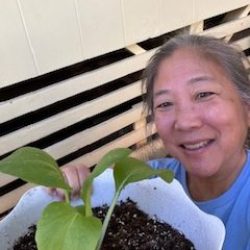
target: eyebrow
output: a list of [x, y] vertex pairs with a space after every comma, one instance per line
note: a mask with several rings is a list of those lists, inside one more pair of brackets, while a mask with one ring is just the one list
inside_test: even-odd
[[188, 85], [190, 82], [191, 84], [199, 82], [197, 83], [201, 82], [204, 82], [214, 80], [214, 78], [210, 76], [200, 76], [192, 78], [188, 81]]
[[[214, 80], [214, 78], [209, 76], [197, 76], [199, 77], [194, 77], [189, 80], [188, 81], [187, 83], [192, 85], [192, 84], [205, 82], [209, 81]], [[165, 94], [169, 94], [167, 93], [171, 92], [167, 89], [162, 89], [155, 93], [154, 94], [155, 97]]]

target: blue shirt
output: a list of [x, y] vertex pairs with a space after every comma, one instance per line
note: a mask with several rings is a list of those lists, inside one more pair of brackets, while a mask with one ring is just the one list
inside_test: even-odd
[[[214, 199], [201, 202], [193, 202], [203, 211], [216, 216], [220, 218], [223, 222], [225, 226], [226, 230], [225, 243], [224, 241], [223, 250], [250, 250], [250, 151], [247, 151], [247, 160], [238, 177], [227, 191], [218, 197]], [[175, 173], [175, 177], [182, 185], [188, 196], [190, 196], [187, 186], [186, 179], [186, 172], [184, 168], [181, 163], [177, 160], [173, 158], [162, 158], [164, 159], [153, 160], [149, 162], [152, 167], [157, 169], [164, 168], [171, 169]]]

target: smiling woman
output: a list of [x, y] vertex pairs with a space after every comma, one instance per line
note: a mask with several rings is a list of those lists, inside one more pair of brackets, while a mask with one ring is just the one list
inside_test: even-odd
[[155, 160], [150, 163], [156, 168], [170, 168], [175, 171], [175, 176], [182, 184], [187, 193], [202, 210], [215, 215], [222, 219], [226, 227], [226, 238], [223, 249], [249, 249], [250, 245], [249, 237], [250, 195], [249, 189], [250, 179], [250, 153], [245, 147], [250, 121], [250, 84], [247, 72], [242, 62], [242, 54], [222, 41], [214, 38], [191, 35], [180, 35], [170, 40], [159, 49], [151, 59], [145, 71], [144, 82], [146, 93], [146, 102], [148, 113], [153, 116], [157, 130], [169, 154], [175, 158]]
[[[176, 50], [170, 58], [166, 58], [161, 62], [157, 76], [154, 83], [154, 113], [157, 130], [170, 154], [180, 160], [183, 164], [188, 172], [189, 179], [194, 179], [200, 188], [191, 186], [194, 190], [190, 190], [192, 195], [195, 199], [202, 200], [205, 198], [212, 198], [221, 194], [227, 189], [238, 174], [244, 164], [246, 157], [244, 148], [244, 144], [248, 128], [248, 108], [246, 104], [242, 102], [240, 97], [235, 87], [220, 65], [204, 58], [189, 48]], [[210, 188], [211, 178], [208, 177], [213, 177], [212, 182], [216, 181], [218, 187]], [[164, 94], [158, 95], [162, 90], [166, 90]], [[200, 187], [200, 178], [202, 178], [202, 186]], [[220, 180], [224, 180], [224, 185], [222, 185]], [[164, 105], [167, 100], [168, 106]], [[207, 187], [207, 191], [203, 189]]]

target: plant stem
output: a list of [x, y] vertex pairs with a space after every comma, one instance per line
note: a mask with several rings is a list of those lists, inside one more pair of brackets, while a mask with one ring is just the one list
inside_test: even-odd
[[105, 234], [112, 214], [115, 206], [119, 197], [120, 193], [122, 189], [123, 188], [121, 188], [117, 190], [114, 197], [113, 198], [112, 202], [108, 210], [104, 220], [103, 223], [101, 235], [98, 242], [96, 249], [96, 250], [100, 250]]
[[89, 217], [93, 215], [91, 203], [91, 196], [92, 190], [90, 187], [87, 191], [87, 194], [86, 199], [84, 205], [85, 205], [85, 209], [84, 212], [85, 210], [85, 215], [83, 216]]
[[64, 191], [65, 196], [65, 200], [67, 203], [71, 203], [70, 202], [69, 192], [65, 190]]

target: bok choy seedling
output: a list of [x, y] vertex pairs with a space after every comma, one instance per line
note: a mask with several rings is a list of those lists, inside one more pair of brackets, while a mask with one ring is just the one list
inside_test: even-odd
[[[37, 229], [35, 239], [39, 250], [100, 250], [110, 218], [122, 190], [127, 184], [139, 181], [154, 176], [159, 176], [168, 183], [173, 180], [173, 173], [168, 170], [158, 170], [150, 168], [146, 163], [130, 156], [131, 150], [126, 148], [119, 148], [112, 150], [105, 155], [95, 167], [84, 183], [80, 195], [84, 205], [81, 207], [72, 207], [69, 200], [71, 189], [65, 180], [55, 160], [48, 154], [44, 151], [36, 148], [28, 147], [24, 147], [19, 149], [4, 159], [0, 161], [0, 172], [18, 177], [25, 181], [36, 184], [55, 188], [61, 188], [65, 191], [66, 201], [54, 202], [50, 203], [43, 211], [42, 215], [37, 224]], [[102, 173], [109, 167], [113, 167], [113, 173], [115, 185], [115, 193], [106, 216], [103, 223], [93, 215], [91, 203], [91, 193], [93, 180]]]

